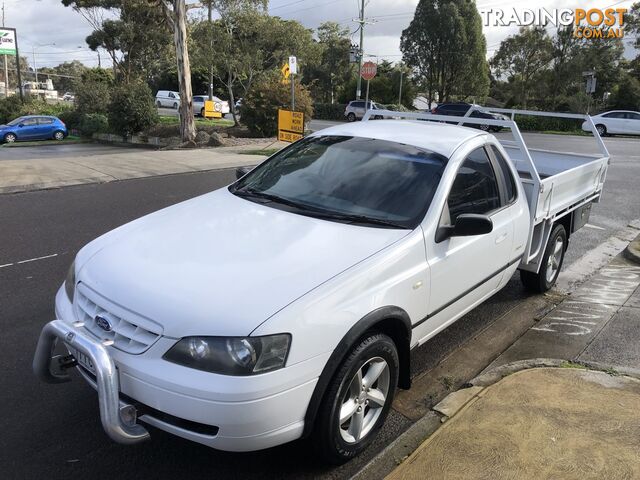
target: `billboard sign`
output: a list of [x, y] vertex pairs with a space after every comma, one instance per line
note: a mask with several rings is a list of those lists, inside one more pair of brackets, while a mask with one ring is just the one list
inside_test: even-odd
[[16, 55], [16, 45], [15, 30], [2, 28], [0, 26], [0, 54], [12, 55]]

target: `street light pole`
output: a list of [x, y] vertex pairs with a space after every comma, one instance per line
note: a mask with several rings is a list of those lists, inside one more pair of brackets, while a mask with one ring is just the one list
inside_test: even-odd
[[359, 19], [360, 29], [359, 59], [359, 68], [358, 72], [357, 85], [356, 98], [358, 101], [361, 97], [362, 70], [364, 49], [363, 47], [364, 37], [364, 24], [365, 26], [364, 16], [365, 0], [361, 0], [361, 6]]

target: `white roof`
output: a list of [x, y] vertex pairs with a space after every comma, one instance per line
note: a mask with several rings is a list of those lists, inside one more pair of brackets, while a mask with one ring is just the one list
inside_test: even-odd
[[449, 158], [461, 144], [472, 138], [483, 134], [483, 132], [470, 128], [442, 123], [437, 123], [426, 121], [385, 120], [373, 120], [361, 122], [346, 123], [312, 133], [313, 136], [326, 135], [337, 135], [362, 137], [390, 141], [414, 146], [438, 153]]

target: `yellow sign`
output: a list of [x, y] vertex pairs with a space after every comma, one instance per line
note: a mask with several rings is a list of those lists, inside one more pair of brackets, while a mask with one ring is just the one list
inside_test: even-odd
[[204, 115], [202, 115], [206, 118], [220, 118], [222, 117], [222, 113], [218, 111], [216, 111], [215, 106], [215, 102], [211, 100], [205, 100], [204, 105]]
[[278, 109], [278, 139], [281, 141], [290, 142], [294, 142], [303, 138], [304, 130], [304, 112], [297, 112]]
[[288, 79], [290, 75], [290, 68], [288, 63], [286, 63], [282, 66], [281, 71], [282, 75], [284, 80]]

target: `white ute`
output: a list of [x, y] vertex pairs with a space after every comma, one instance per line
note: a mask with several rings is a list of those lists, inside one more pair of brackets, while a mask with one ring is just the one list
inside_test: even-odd
[[[67, 382], [72, 366], [97, 390], [102, 423], [108, 435], [117, 442], [132, 444], [150, 437], [145, 424], [221, 450], [248, 451], [270, 447], [310, 435], [323, 457], [335, 463], [345, 462], [367, 447], [385, 420], [397, 387], [410, 388], [409, 353], [502, 288], [519, 268], [525, 285], [538, 293], [550, 289], [558, 276], [570, 235], [586, 223], [592, 203], [600, 199], [610, 156], [594, 127], [599, 153], [592, 156], [527, 149], [515, 122], [504, 120], [486, 120], [493, 125], [511, 129], [514, 142], [500, 142], [491, 134], [449, 123], [452, 117], [375, 110], [376, 115], [411, 119], [370, 121], [336, 126], [313, 134], [279, 152], [229, 186], [151, 214], [109, 232], [80, 249], [55, 300], [56, 319], [43, 327], [34, 358], [34, 373], [50, 383]], [[56, 342], [67, 351], [52, 357]]]

